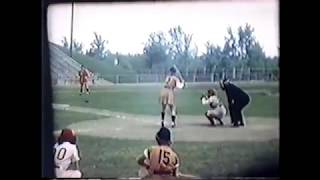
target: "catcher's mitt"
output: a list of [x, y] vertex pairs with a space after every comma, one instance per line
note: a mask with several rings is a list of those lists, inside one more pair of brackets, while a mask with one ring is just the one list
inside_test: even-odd
[[203, 98], [207, 98], [207, 96], [203, 94], [200, 98], [201, 101]]

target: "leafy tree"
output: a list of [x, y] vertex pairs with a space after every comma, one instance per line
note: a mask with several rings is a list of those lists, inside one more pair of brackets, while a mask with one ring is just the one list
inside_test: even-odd
[[157, 33], [151, 33], [149, 36], [147, 43], [146, 43], [143, 51], [146, 56], [146, 60], [147, 62], [148, 68], [152, 69], [154, 66], [155, 65], [162, 65], [162, 68], [165, 68], [170, 56], [169, 55], [169, 45], [163, 33], [161, 32]]
[[83, 54], [83, 44], [78, 42], [75, 40], [73, 40], [73, 51], [79, 54]]
[[[77, 42], [74, 38], [72, 44], [73, 45], [72, 48], [73, 52], [80, 53], [78, 54], [83, 54], [83, 44], [79, 42]], [[69, 51], [70, 47], [70, 44], [65, 36], [64, 37], [62, 41], [61, 40], [64, 49], [68, 51]]]
[[208, 73], [211, 73], [214, 67], [215, 67], [219, 66], [221, 62], [224, 57], [224, 55], [221, 47], [220, 46], [216, 46], [209, 42], [209, 41], [205, 44], [206, 48], [206, 52], [202, 57], [203, 61], [204, 60], [206, 67]]
[[188, 34], [183, 31], [181, 26], [179, 24], [179, 26], [172, 28], [171, 27], [169, 31], [170, 41], [170, 51], [173, 59], [179, 67], [183, 69], [187, 69], [189, 65], [191, 60], [197, 55], [197, 48], [191, 48], [191, 45], [193, 36], [192, 34]]
[[70, 48], [67, 38], [64, 36], [62, 41], [61, 41], [63, 45], [63, 46], [65, 49], [69, 49]]
[[95, 39], [93, 41], [90, 45], [91, 45], [91, 48], [85, 53], [88, 55], [92, 57], [94, 57], [103, 60], [107, 55], [106, 47], [105, 47], [108, 42], [107, 40], [103, 40], [100, 34], [99, 36], [95, 31], [94, 33]]
[[239, 58], [238, 57], [238, 51], [237, 46], [238, 48], [236, 37], [233, 33], [231, 27], [228, 27], [227, 30], [227, 36], [225, 36], [225, 43], [222, 50], [223, 57], [221, 61], [220, 62], [219, 67], [224, 68], [228, 68], [233, 67]]

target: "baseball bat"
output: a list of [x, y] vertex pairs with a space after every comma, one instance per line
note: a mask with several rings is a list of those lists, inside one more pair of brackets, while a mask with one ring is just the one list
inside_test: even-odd
[[175, 64], [173, 66], [176, 70], [176, 72], [180, 79], [181, 82], [182, 80], [182, 83], [178, 85], [178, 88], [183, 89], [185, 88], [185, 81], [180, 71]]
[[182, 80], [184, 81], [184, 79], [180, 71], [176, 65], [174, 63], [173, 67], [175, 68], [178, 75], [181, 79]]

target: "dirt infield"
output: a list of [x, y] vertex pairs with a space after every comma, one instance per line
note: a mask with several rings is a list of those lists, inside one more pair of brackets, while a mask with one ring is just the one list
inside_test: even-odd
[[[226, 117], [224, 121], [226, 125], [214, 127], [210, 126], [208, 120], [203, 116], [194, 116], [178, 115], [177, 120], [177, 128], [172, 129], [173, 135], [173, 141], [202, 142], [225, 141], [262, 141], [272, 139], [279, 139], [279, 120], [275, 118], [250, 117], [246, 118], [246, 126], [238, 128], [231, 127], [229, 123], [230, 121], [229, 117]], [[54, 108], [77, 112], [97, 114], [107, 116], [103, 119], [83, 121], [69, 125], [68, 127], [76, 130], [79, 134], [91, 136], [105, 137], [109, 137], [123, 139], [146, 140], [154, 140], [154, 136], [160, 125], [160, 115], [158, 116], [138, 115], [125, 113], [115, 112], [103, 109], [88, 108], [63, 105], [65, 106], [54, 105]], [[170, 125], [170, 120], [168, 116], [166, 119], [168, 127]]]

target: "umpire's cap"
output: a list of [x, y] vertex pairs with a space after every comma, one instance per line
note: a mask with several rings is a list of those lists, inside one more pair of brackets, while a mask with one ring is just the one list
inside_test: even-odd
[[225, 88], [225, 84], [229, 83], [231, 81], [229, 79], [225, 78], [224, 79], [219, 81], [220, 87], [223, 91]]
[[169, 129], [165, 127], [161, 127], [159, 131], [157, 132], [156, 136], [156, 140], [160, 142], [163, 142], [167, 144], [171, 144], [171, 133]]

